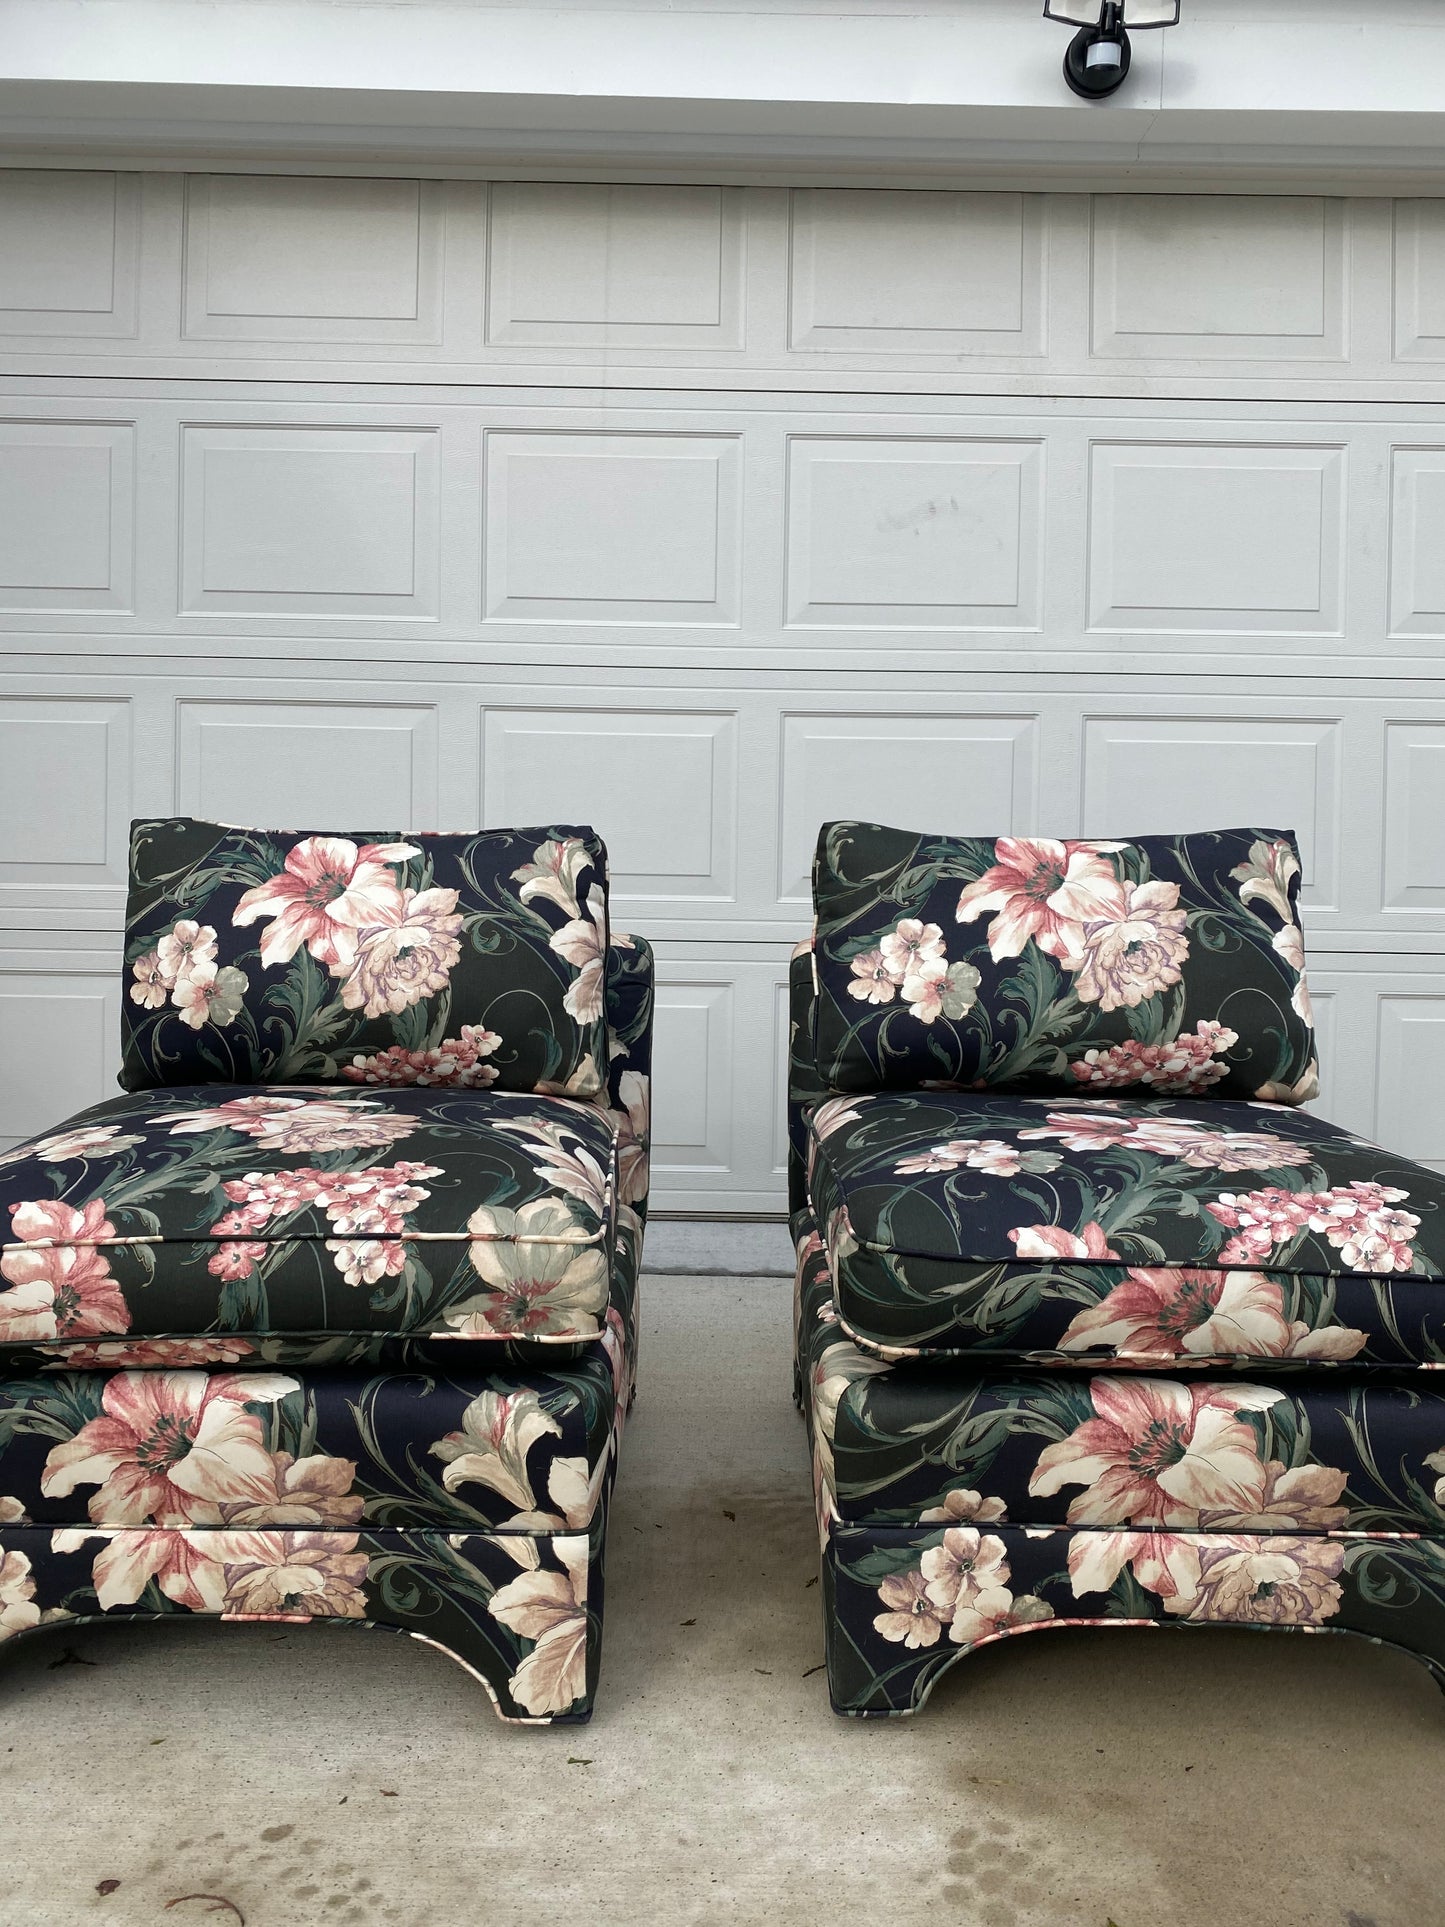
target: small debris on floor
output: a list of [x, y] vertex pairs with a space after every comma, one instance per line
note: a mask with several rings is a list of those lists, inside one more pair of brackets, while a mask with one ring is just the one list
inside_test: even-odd
[[587, 1767], [594, 1763], [592, 1757], [572, 1756], [568, 1756], [567, 1763]]
[[93, 1667], [98, 1663], [83, 1656], [73, 1647], [67, 1646], [62, 1651], [59, 1657], [48, 1663], [48, 1670], [54, 1670], [67, 1665], [79, 1665]]
[[396, 1798], [400, 1795], [397, 1790], [389, 1789], [379, 1789], [381, 1797]]
[[769, 1677], [773, 1676], [771, 1670], [754, 1667], [754, 1672], [762, 1676]]
[[736, 1512], [723, 1508], [723, 1517], [731, 1522], [736, 1522]]
[[106, 1878], [97, 1882], [95, 1891], [102, 1896], [107, 1896], [117, 1890], [122, 1882], [117, 1878]]
[[213, 1914], [228, 1911], [241, 1926], [245, 1927], [245, 1917], [238, 1905], [224, 1896], [205, 1893], [196, 1893], [174, 1897], [164, 1903], [164, 1909], [168, 1911], [191, 1902], [206, 1902], [205, 1912]]
[[820, 1662], [803, 1672], [801, 1678], [806, 1679], [825, 1670], [826, 1662]]
[[803, 1589], [809, 1589], [819, 1583], [818, 1575], [815, 1574], [806, 1581]]
[[697, 1622], [695, 1617], [679, 1622], [679, 1626], [688, 1627], [694, 1626]]

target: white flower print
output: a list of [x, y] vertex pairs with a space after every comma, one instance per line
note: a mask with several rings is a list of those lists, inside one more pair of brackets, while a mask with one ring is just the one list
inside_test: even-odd
[[1300, 865], [1289, 843], [1282, 840], [1267, 841], [1258, 838], [1251, 846], [1248, 859], [1229, 873], [1240, 885], [1240, 903], [1247, 904], [1256, 899], [1266, 902], [1283, 924], [1293, 925], [1294, 915], [1289, 892], [1291, 883], [1300, 875]]
[[919, 1650], [937, 1645], [950, 1618], [949, 1612], [931, 1597], [926, 1579], [920, 1570], [914, 1569], [885, 1577], [876, 1590], [878, 1598], [886, 1610], [874, 1617], [873, 1626], [882, 1637], [909, 1650]]
[[994, 1535], [982, 1534], [972, 1525], [946, 1529], [941, 1544], [922, 1553], [921, 1566], [930, 1599], [951, 1614], [974, 1593], [988, 1590], [1003, 1583], [1010, 1576], [1003, 1541]]
[[941, 926], [907, 917], [881, 938], [878, 946], [855, 957], [849, 966], [853, 977], [847, 988], [854, 999], [874, 1005], [890, 1004], [897, 994], [918, 1020], [930, 1025], [940, 1016], [957, 1019], [974, 1003], [981, 974], [967, 962], [948, 963]]
[[197, 1031], [209, 1023], [221, 1028], [229, 1025], [241, 1011], [249, 980], [246, 974], [236, 967], [227, 966], [217, 970], [213, 963], [195, 964], [190, 972], [178, 979], [172, 998], [180, 1012], [180, 1022]]
[[303, 1099], [272, 1092], [262, 1092], [199, 1110], [157, 1114], [155, 1122], [169, 1124], [174, 1135], [226, 1129], [253, 1139], [263, 1148], [292, 1154], [370, 1146], [386, 1146], [416, 1130], [416, 1121], [404, 1114], [388, 1115], [361, 1097]]
[[560, 1534], [549, 1542], [563, 1570], [530, 1570], [495, 1592], [487, 1605], [490, 1614], [519, 1635], [535, 1642], [509, 1683], [514, 1698], [533, 1716], [567, 1711], [586, 1691], [587, 1603], [589, 1557], [586, 1537]]
[[982, 1171], [991, 1175], [1007, 1177], [1017, 1175], [1025, 1156], [1034, 1157], [1038, 1154], [1021, 1152], [1018, 1148], [999, 1139], [952, 1140], [909, 1156], [894, 1165], [895, 1174], [902, 1175], [924, 1173], [935, 1174], [967, 1168]]
[[1313, 1024], [1312, 1004], [1306, 978], [1303, 939], [1290, 898], [1290, 887], [1300, 875], [1300, 864], [1290, 844], [1282, 840], [1266, 841], [1260, 838], [1251, 845], [1248, 861], [1235, 867], [1229, 874], [1240, 884], [1239, 894], [1242, 905], [1261, 900], [1279, 917], [1281, 926], [1272, 936], [1272, 947], [1298, 975], [1291, 1001], [1296, 1013], [1308, 1026]]
[[154, 949], [137, 958], [131, 968], [135, 979], [130, 988], [130, 998], [145, 1009], [157, 1009], [165, 1004], [175, 981], [174, 974], [167, 972], [161, 964], [158, 951]]
[[529, 903], [536, 897], [546, 898], [557, 905], [570, 920], [579, 916], [577, 885], [582, 871], [591, 862], [585, 843], [577, 839], [549, 839], [535, 850], [532, 861], [512, 872], [512, 879], [522, 884], [517, 896], [522, 903]]
[[966, 1014], [976, 1000], [977, 988], [981, 980], [979, 970], [962, 959], [951, 964], [941, 957], [922, 962], [915, 972], [903, 978], [902, 997], [916, 1018], [925, 1024], [932, 1024], [939, 1016], [955, 1020]]
[[450, 1433], [429, 1448], [432, 1455], [444, 1461], [443, 1486], [451, 1493], [467, 1481], [487, 1485], [520, 1512], [533, 1512], [537, 1501], [527, 1470], [527, 1456], [538, 1439], [561, 1436], [561, 1425], [543, 1409], [536, 1391], [504, 1393], [488, 1390], [475, 1397], [463, 1413], [461, 1431]]
[[28, 1630], [40, 1623], [41, 1613], [35, 1602], [35, 1588], [30, 1560], [22, 1551], [12, 1550], [0, 1552], [0, 1641]]
[[213, 964], [217, 953], [217, 933], [213, 927], [187, 919], [177, 922], [171, 931], [160, 938], [156, 953], [160, 972], [164, 981], [171, 985], [178, 984], [203, 965]]
[[548, 946], [572, 964], [579, 974], [567, 991], [563, 1006], [579, 1025], [595, 1024], [602, 1016], [604, 987], [606, 906], [602, 890], [594, 885], [588, 892], [587, 914], [576, 918], [552, 934]]
[[387, 1276], [398, 1276], [405, 1270], [406, 1250], [403, 1241], [392, 1239], [336, 1239], [326, 1241], [326, 1247], [333, 1257], [333, 1261], [347, 1283], [354, 1286], [375, 1284]]
[[852, 978], [848, 985], [849, 994], [859, 1001], [880, 1005], [893, 1001], [899, 984], [881, 948], [874, 948], [854, 958], [850, 966]]
[[575, 1198], [600, 1220], [606, 1217], [610, 1180], [610, 1172], [598, 1162], [575, 1134], [554, 1120], [542, 1117], [498, 1120], [497, 1129], [510, 1132], [541, 1147], [543, 1155], [536, 1167], [536, 1176], [552, 1190]]
[[516, 1209], [480, 1206], [468, 1218], [470, 1262], [487, 1289], [442, 1313], [448, 1325], [462, 1335], [532, 1337], [572, 1332], [591, 1336], [607, 1304], [607, 1262], [600, 1246], [588, 1240], [588, 1231], [562, 1200], [544, 1197]]
[[31, 1158], [39, 1162], [52, 1162], [103, 1155], [113, 1158], [145, 1141], [142, 1135], [121, 1132], [118, 1126], [97, 1124], [64, 1130], [18, 1146], [8, 1153], [0, 1154], [0, 1167]]
[[859, 1119], [863, 1113], [860, 1106], [866, 1102], [865, 1098], [832, 1097], [821, 1100], [814, 1107], [811, 1115], [812, 1127], [815, 1136], [821, 1139]]
[[941, 926], [910, 918], [901, 920], [895, 930], [884, 936], [879, 946], [882, 957], [895, 981], [901, 981], [918, 970], [920, 965], [943, 958], [946, 953]]
[[954, 1488], [946, 1494], [941, 1505], [927, 1509], [920, 1514], [919, 1523], [939, 1523], [950, 1525], [989, 1523], [1003, 1521], [1006, 1512], [1005, 1501], [995, 1497], [984, 1497], [972, 1489]]
[[649, 1180], [650, 1077], [644, 1073], [626, 1069], [618, 1079], [618, 1094], [622, 1108], [612, 1108], [609, 1113], [617, 1128], [617, 1156], [620, 1200], [625, 1204], [636, 1204], [647, 1196]]

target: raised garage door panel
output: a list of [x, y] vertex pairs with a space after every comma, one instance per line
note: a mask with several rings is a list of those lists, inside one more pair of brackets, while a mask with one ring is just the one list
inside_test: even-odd
[[[0, 609], [9, 630], [174, 655], [181, 644], [288, 660], [344, 656], [355, 640], [368, 660], [569, 663], [601, 674], [619, 663], [662, 668], [847, 666], [878, 674], [973, 665], [1182, 670], [1196, 661], [1257, 668], [1261, 657], [1359, 674], [1362, 657], [1434, 666], [1445, 631], [1445, 407], [1435, 402], [1191, 402], [881, 397], [629, 391], [607, 403], [551, 391], [312, 384], [305, 400], [289, 385], [64, 382], [12, 379], [0, 453]], [[69, 511], [59, 527], [34, 505], [59, 486]]]
[[780, 1210], [787, 954], [808, 921], [808, 867], [819, 821], [846, 813], [970, 833], [1132, 834], [1254, 818], [1299, 829], [1329, 1115], [1445, 1166], [1445, 366], [1445, 202], [1285, 195], [1062, 195], [438, 181], [25, 169], [0, 172], [0, 609], [9, 651], [0, 702], [0, 1040], [7, 1064], [0, 1142], [112, 1088], [128, 818], [178, 809], [241, 821], [391, 821], [419, 828], [556, 817], [594, 819], [610, 841], [618, 922], [653, 935], [660, 951], [656, 1185], [664, 1209]]
[[1116, 195], [562, 184], [7, 169], [0, 178], [0, 326], [17, 368], [192, 374], [210, 369], [259, 374], [535, 381], [568, 386], [605, 369], [608, 384], [650, 386], [657, 370], [704, 377], [697, 386], [848, 386], [861, 393], [926, 386], [933, 392], [1239, 393], [1409, 389], [1439, 395], [1445, 372], [1445, 214], [1441, 200], [1212, 195]]

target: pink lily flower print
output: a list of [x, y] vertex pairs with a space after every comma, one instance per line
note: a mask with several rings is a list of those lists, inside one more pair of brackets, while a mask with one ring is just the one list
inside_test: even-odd
[[343, 837], [315, 836], [300, 840], [287, 854], [282, 873], [244, 892], [232, 917], [233, 924], [245, 926], [262, 917], [272, 920], [259, 945], [263, 965], [270, 967], [288, 962], [303, 945], [319, 963], [349, 965], [356, 955], [356, 931], [366, 925], [397, 924], [402, 920], [403, 894], [390, 866], [422, 854], [414, 844], [358, 845]]
[[223, 1523], [225, 1506], [261, 1504], [275, 1495], [275, 1464], [264, 1442], [261, 1421], [246, 1405], [275, 1402], [299, 1388], [296, 1380], [271, 1373], [211, 1374], [201, 1371], [123, 1371], [108, 1380], [102, 1395], [103, 1415], [88, 1421], [74, 1437], [51, 1449], [40, 1483], [46, 1497], [66, 1497], [82, 1484], [99, 1487], [88, 1503], [92, 1519], [106, 1524], [175, 1526]]
[[1080, 958], [1085, 923], [1108, 914], [1107, 903], [1119, 888], [1114, 870], [1101, 854], [1119, 846], [1107, 843], [1004, 838], [995, 842], [995, 864], [962, 891], [956, 913], [959, 923], [969, 923], [988, 911], [995, 912], [986, 932], [990, 951], [995, 959], [1018, 957], [1030, 941], [1060, 961]]
[[1049, 1496], [1068, 1484], [1085, 1487], [1069, 1502], [1069, 1524], [1106, 1526], [1139, 1525], [1195, 1527], [1204, 1508], [1250, 1511], [1263, 1500], [1266, 1475], [1252, 1428], [1238, 1415], [1245, 1410], [1264, 1410], [1284, 1395], [1279, 1389], [1244, 1384], [1190, 1383], [1143, 1377], [1124, 1379], [1094, 1378], [1089, 1386], [1094, 1415], [1042, 1452], [1029, 1484], [1030, 1494]]

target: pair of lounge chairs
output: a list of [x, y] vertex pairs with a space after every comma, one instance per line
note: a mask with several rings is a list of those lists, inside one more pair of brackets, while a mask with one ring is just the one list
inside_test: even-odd
[[[1445, 1679], [1445, 1401], [1426, 1374], [1445, 1361], [1443, 1180], [1306, 1115], [1315, 1075], [1292, 839], [1266, 830], [1122, 843], [947, 839], [834, 823], [818, 845], [815, 936], [792, 964], [791, 1194], [798, 1255], [797, 1386], [812, 1442], [833, 1705], [861, 1716], [913, 1711], [945, 1665], [991, 1639], [1056, 1624], [1247, 1624], [1353, 1630], [1412, 1649]], [[506, 1719], [579, 1722], [591, 1716], [599, 1662], [605, 1525], [636, 1362], [636, 1289], [648, 1190], [652, 953], [610, 926], [605, 850], [590, 829], [564, 826], [455, 835], [261, 833], [175, 818], [133, 826], [122, 1095], [0, 1159], [0, 1639], [64, 1620], [188, 1613], [390, 1627], [436, 1645], [476, 1675]]]

